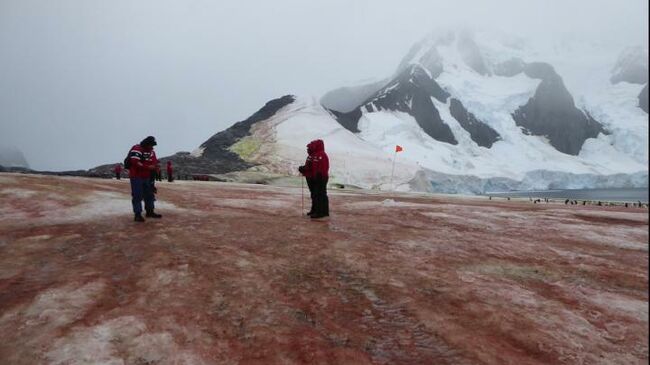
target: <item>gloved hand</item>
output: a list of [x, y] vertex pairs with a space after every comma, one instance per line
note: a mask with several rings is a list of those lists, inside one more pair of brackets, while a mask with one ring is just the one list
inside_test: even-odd
[[304, 166], [300, 166], [299, 165], [298, 170], [301, 174], [304, 173], [305, 168]]

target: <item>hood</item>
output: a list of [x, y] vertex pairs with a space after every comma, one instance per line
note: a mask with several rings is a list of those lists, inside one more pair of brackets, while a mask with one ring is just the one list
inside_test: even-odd
[[314, 153], [321, 152], [325, 152], [324, 143], [321, 139], [319, 139], [311, 142], [310, 143], [307, 148], [311, 148], [312, 152]]

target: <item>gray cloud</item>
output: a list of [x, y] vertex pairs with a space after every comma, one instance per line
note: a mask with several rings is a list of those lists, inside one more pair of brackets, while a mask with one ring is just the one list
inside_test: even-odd
[[316, 95], [357, 80], [384, 77], [392, 72], [412, 44], [434, 28], [457, 26], [496, 28], [508, 33], [545, 40], [557, 40], [569, 37], [623, 46], [647, 43], [648, 5], [646, 0], [610, 1], [442, 1], [326, 0], [230, 1], [100, 0], [0, 0], [0, 145], [15, 145], [24, 152], [32, 167], [43, 169], [73, 169], [120, 161], [129, 146], [149, 134], [157, 135], [161, 155], [194, 148], [213, 133], [249, 115], [270, 99], [289, 93]]

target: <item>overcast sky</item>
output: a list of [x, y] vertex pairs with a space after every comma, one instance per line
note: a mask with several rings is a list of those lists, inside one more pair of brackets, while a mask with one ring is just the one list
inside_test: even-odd
[[553, 40], [571, 35], [589, 40], [604, 40], [622, 45], [647, 44], [648, 0], [577, 1], [565, 0], [450, 1], [418, 0], [256, 0], [219, 1], [215, 0], [0, 0], [0, 146], [15, 146], [22, 150], [33, 168], [55, 170], [89, 168], [96, 165], [121, 161], [130, 146], [151, 133], [159, 140], [158, 154], [162, 156], [181, 150], [192, 150], [214, 133], [249, 116], [269, 100], [289, 93], [319, 96], [327, 91], [359, 80], [386, 77], [392, 72], [413, 43], [435, 28], [465, 26], [492, 28], [527, 37], [541, 37]]

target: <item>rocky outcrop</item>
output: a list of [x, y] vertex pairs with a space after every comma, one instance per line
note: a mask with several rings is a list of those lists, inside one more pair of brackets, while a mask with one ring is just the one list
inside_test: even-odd
[[450, 99], [450, 113], [459, 123], [465, 130], [469, 132], [472, 140], [480, 146], [490, 148], [497, 141], [501, 139], [500, 135], [492, 128], [475, 117], [472, 113], [468, 112], [460, 101], [454, 98]]
[[512, 115], [517, 125], [521, 127], [526, 134], [541, 136], [548, 138], [550, 144], [561, 152], [573, 155], [578, 155], [586, 139], [597, 137], [599, 133], [605, 132], [601, 124], [595, 120], [588, 114], [576, 108], [573, 98], [565, 86], [561, 78], [549, 64], [538, 62], [525, 65], [524, 73], [529, 77], [542, 80], [533, 97], [529, 99], [528, 103], [520, 107]]
[[623, 51], [619, 57], [614, 67], [610, 81], [614, 84], [621, 82], [625, 82], [637, 84], [644, 84], [648, 83], [648, 50], [641, 47], [632, 47]]
[[253, 166], [253, 165], [245, 161], [238, 155], [230, 150], [230, 147], [246, 136], [250, 135], [250, 129], [255, 123], [269, 119], [281, 109], [295, 101], [295, 97], [291, 95], [287, 95], [280, 98], [269, 101], [266, 105], [244, 121], [237, 122], [227, 129], [215, 134], [203, 143], [199, 149], [200, 153], [195, 154], [191, 154], [187, 152], [182, 152], [160, 159], [164, 163], [169, 160], [175, 165], [180, 173], [191, 174], [219, 174], [237, 171], [245, 170]]
[[639, 107], [647, 113], [648, 113], [648, 105], [649, 101], [648, 88], [648, 84], [646, 84], [642, 90], [638, 97], [639, 101]]
[[329, 110], [334, 116], [338, 123], [346, 129], [353, 133], [359, 133], [360, 131], [358, 128], [358, 123], [362, 115], [361, 107], [357, 107], [349, 112], [343, 113], [345, 112], [339, 112], [335, 110]]
[[202, 157], [214, 160], [230, 157], [231, 152], [227, 149], [234, 144], [240, 139], [250, 134], [250, 128], [256, 123], [270, 118], [282, 108], [294, 102], [296, 98], [292, 95], [287, 95], [280, 98], [272, 100], [254, 114], [245, 120], [235, 123], [231, 127], [212, 136], [199, 147], [203, 150]]
[[[171, 156], [160, 158], [163, 168], [167, 161], [172, 161], [176, 175], [187, 177], [198, 174], [220, 174], [248, 169], [254, 165], [245, 161], [238, 155], [230, 150], [230, 147], [246, 136], [250, 135], [250, 129], [255, 123], [266, 120], [274, 115], [282, 108], [294, 102], [296, 98], [290, 94], [280, 98], [272, 100], [254, 114], [245, 120], [236, 123], [229, 128], [217, 133], [204, 142], [199, 149], [200, 153], [179, 152]], [[87, 171], [65, 173], [75, 175], [109, 177], [113, 175], [114, 164], [99, 166]]]
[[339, 123], [347, 129], [355, 133], [359, 132], [358, 127], [358, 121], [364, 111], [370, 113], [383, 110], [398, 111], [412, 115], [420, 127], [429, 135], [436, 140], [456, 145], [458, 143], [449, 127], [442, 119], [431, 98], [433, 98], [445, 103], [449, 95], [436, 81], [431, 78], [429, 72], [418, 65], [412, 65], [404, 70], [387, 85], [352, 112], [348, 113], [334, 113]]

